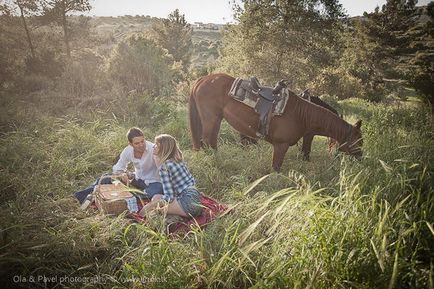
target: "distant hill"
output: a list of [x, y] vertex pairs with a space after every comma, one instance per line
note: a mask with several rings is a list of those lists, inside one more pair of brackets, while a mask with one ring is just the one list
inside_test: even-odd
[[[152, 25], [159, 18], [147, 16], [130, 16], [111, 17], [92, 17], [90, 21], [91, 33], [98, 43], [96, 49], [101, 55], [107, 55], [115, 45], [129, 36], [135, 33], [146, 33], [151, 29]], [[193, 25], [193, 32], [192, 39], [193, 43], [192, 66], [204, 66], [213, 61], [218, 57], [218, 48], [221, 43], [221, 25], [209, 25], [207, 26], [195, 27], [198, 25]]]

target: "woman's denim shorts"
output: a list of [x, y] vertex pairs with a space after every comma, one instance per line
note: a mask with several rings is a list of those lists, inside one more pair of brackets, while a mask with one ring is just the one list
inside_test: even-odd
[[202, 206], [200, 200], [200, 194], [195, 187], [190, 187], [181, 192], [182, 193], [177, 196], [177, 200], [180, 205], [186, 214], [193, 217], [199, 216], [202, 212]]

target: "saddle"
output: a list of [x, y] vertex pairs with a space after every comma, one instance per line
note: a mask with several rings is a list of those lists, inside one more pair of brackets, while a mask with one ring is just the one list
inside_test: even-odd
[[310, 103], [311, 101], [311, 97], [309, 89], [305, 89], [301, 94], [300, 97], [309, 101]]
[[259, 121], [258, 130], [255, 134], [259, 137], [264, 138], [268, 135], [269, 129], [269, 124], [273, 113], [273, 109], [277, 110], [276, 114], [281, 114], [286, 105], [288, 92], [285, 89], [287, 85], [284, 80], [278, 81], [274, 87], [261, 86], [257, 78], [254, 76], [249, 80], [245, 80], [238, 78], [235, 80], [229, 92], [229, 96], [253, 108], [259, 115]]

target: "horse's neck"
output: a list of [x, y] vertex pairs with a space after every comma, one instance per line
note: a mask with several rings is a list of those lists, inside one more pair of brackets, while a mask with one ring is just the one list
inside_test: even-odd
[[332, 112], [326, 109], [305, 101], [300, 101], [298, 105], [300, 106], [299, 112], [302, 116], [303, 121], [307, 131], [316, 135], [320, 135], [333, 138], [339, 141], [337, 142], [343, 143], [346, 139], [351, 131], [351, 125]]

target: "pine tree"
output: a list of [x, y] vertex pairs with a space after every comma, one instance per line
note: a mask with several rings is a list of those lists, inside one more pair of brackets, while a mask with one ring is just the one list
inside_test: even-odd
[[[434, 13], [432, 13], [434, 6], [434, 2], [432, 2], [427, 6], [426, 15], [431, 18], [425, 23], [421, 23], [413, 28], [407, 33], [412, 35], [412, 41], [410, 42], [409, 49], [411, 53], [406, 64], [403, 68], [404, 73], [410, 84], [417, 91], [422, 94], [424, 100], [429, 103], [434, 112], [434, 42], [433, 38], [434, 32]], [[422, 10], [422, 14], [426, 11]]]
[[[432, 27], [433, 19], [422, 25], [418, 24], [417, 20], [420, 16], [417, 12], [416, 6], [417, 1], [413, 0], [388, 0], [381, 10], [377, 9], [374, 13], [367, 15], [368, 21], [366, 21], [366, 35], [370, 38], [370, 42], [379, 44], [382, 49], [374, 56], [378, 63], [379, 71], [383, 78], [395, 78], [406, 80], [408, 84], [423, 94], [426, 100], [432, 103], [434, 92], [434, 66], [433, 51], [431, 47], [433, 31]], [[427, 15], [429, 15], [430, 6], [427, 6]]]
[[175, 62], [180, 62], [184, 72], [188, 69], [190, 62], [192, 47], [192, 29], [185, 19], [185, 15], [180, 13], [178, 9], [169, 14], [167, 19], [163, 19], [154, 24], [152, 28], [154, 38], [159, 45], [167, 50]]

